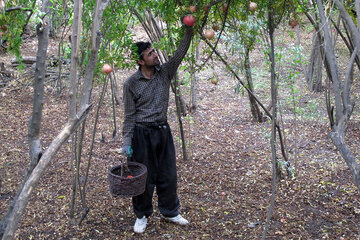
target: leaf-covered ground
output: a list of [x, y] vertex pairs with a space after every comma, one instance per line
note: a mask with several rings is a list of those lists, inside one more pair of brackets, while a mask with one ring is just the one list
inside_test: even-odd
[[[219, 85], [212, 85], [208, 79], [214, 72], [210, 69], [202, 71], [198, 90], [198, 109], [184, 123], [190, 159], [183, 162], [173, 99], [170, 104], [169, 118], [177, 148], [178, 182], [178, 192], [181, 203], [181, 213], [192, 223], [184, 227], [165, 222], [161, 218], [154, 198], [155, 211], [149, 222], [146, 232], [141, 235], [134, 234], [132, 230], [135, 218], [131, 208], [131, 198], [115, 198], [110, 195], [106, 171], [121, 160], [118, 150], [121, 146], [121, 136], [114, 142], [110, 141], [112, 137], [113, 123], [110, 97], [108, 93], [101, 111], [87, 189], [87, 204], [91, 210], [81, 226], [68, 224], [72, 182], [71, 163], [72, 155], [70, 142], [64, 145], [53, 160], [34, 191], [16, 234], [16, 239], [257, 239], [261, 238], [270, 201], [272, 176], [270, 141], [270, 122], [256, 123], [252, 121], [247, 96], [234, 92], [235, 81], [222, 70], [221, 64], [215, 64], [215, 70], [220, 76]], [[285, 132], [288, 155], [292, 166], [296, 171], [296, 178], [286, 177], [278, 182], [276, 201], [267, 239], [357, 239], [360, 235], [360, 207], [359, 194], [353, 183], [349, 170], [327, 135], [330, 130], [326, 118], [323, 93], [308, 93], [302, 79], [298, 79], [301, 98], [299, 105], [305, 111], [296, 118], [285, 114], [281, 123]], [[0, 216], [2, 217], [15, 194], [29, 161], [27, 137], [27, 123], [32, 111], [32, 87], [17, 89], [21, 81], [12, 80], [6, 88], [0, 89], [0, 174], [2, 181], [0, 192]], [[56, 95], [49, 84], [45, 94], [43, 120], [41, 133], [44, 150], [65, 123], [68, 110], [66, 94]], [[360, 131], [359, 110], [357, 110], [347, 132], [347, 143], [359, 159]], [[84, 171], [89, 146], [95, 111], [93, 110], [87, 122], [88, 127], [82, 169]], [[117, 123], [120, 130], [122, 125], [122, 107], [117, 105]], [[93, 101], [97, 103], [100, 89], [100, 85], [94, 90]], [[118, 73], [119, 87], [127, 75]], [[258, 87], [257, 91], [260, 96], [268, 91]], [[81, 205], [78, 197], [77, 213], [81, 213]], [[255, 64], [254, 69], [261, 69]], [[282, 160], [280, 152], [277, 157]], [[106, 142], [101, 141], [103, 135]]]

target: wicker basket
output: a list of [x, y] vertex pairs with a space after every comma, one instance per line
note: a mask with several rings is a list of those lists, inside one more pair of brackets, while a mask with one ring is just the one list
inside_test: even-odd
[[145, 190], [147, 175], [147, 169], [145, 165], [139, 163], [133, 162], [128, 162], [127, 164], [123, 163], [119, 165], [110, 168], [108, 172], [108, 177], [110, 192], [113, 196], [127, 197], [131, 197], [136, 196], [142, 194]]

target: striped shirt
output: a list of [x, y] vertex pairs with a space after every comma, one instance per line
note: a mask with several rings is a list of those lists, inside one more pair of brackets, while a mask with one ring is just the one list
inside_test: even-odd
[[124, 146], [131, 146], [134, 128], [136, 123], [140, 123], [144, 122], [149, 123], [159, 123], [167, 121], [167, 113], [169, 98], [169, 92], [171, 81], [175, 74], [190, 45], [192, 37], [192, 28], [187, 28], [186, 32], [173, 56], [167, 62], [162, 65], [155, 67], [155, 72], [152, 78], [148, 79], [144, 77], [140, 70], [137, 71], [124, 82], [123, 91], [124, 110], [123, 137]]

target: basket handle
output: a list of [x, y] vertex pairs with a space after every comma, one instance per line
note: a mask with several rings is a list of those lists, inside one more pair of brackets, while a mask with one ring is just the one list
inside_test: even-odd
[[121, 171], [121, 175], [119, 176], [123, 176], [124, 168], [124, 166], [126, 170], [129, 171], [128, 164], [128, 163], [131, 158], [129, 157], [124, 157], [122, 158]]

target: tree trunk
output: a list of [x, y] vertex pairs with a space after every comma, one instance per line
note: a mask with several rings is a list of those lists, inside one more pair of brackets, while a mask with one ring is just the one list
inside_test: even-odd
[[312, 48], [309, 62], [306, 79], [308, 85], [308, 89], [313, 92], [319, 92], [321, 91], [322, 81], [322, 69], [323, 64], [321, 55], [322, 39], [321, 35], [314, 31]]
[[15, 202], [13, 210], [9, 217], [8, 224], [5, 230], [2, 240], [9, 240], [13, 239], [15, 232], [21, 217], [28, 203], [30, 196], [32, 192], [36, 187], [39, 181], [41, 176], [48, 166], [50, 162], [62, 145], [74, 131], [85, 118], [91, 109], [91, 104], [81, 112], [77, 114], [80, 117], [74, 120], [69, 120], [64, 127], [51, 143], [47, 150], [43, 154], [39, 162], [25, 183], [20, 193], [17, 201]]
[[272, 156], [272, 160], [274, 163], [276, 167], [276, 176], [280, 178], [281, 178], [281, 171], [277, 160], [276, 151], [277, 153], [276, 146], [276, 136], [277, 114], [278, 109], [277, 102], [277, 77], [275, 69], [275, 52], [274, 35], [275, 27], [272, 19], [272, 15], [273, 14], [269, 13], [269, 24], [268, 22], [269, 27], [270, 49], [269, 57], [271, 64], [270, 68], [271, 76], [271, 85], [272, 119], [272, 133], [271, 142]]
[[[46, 64], [47, 52], [49, 36], [49, 28], [46, 24], [49, 20], [43, 25], [37, 25], [38, 47], [36, 63], [35, 71], [34, 84], [33, 109], [32, 116], [29, 121], [29, 127], [28, 134], [30, 149], [30, 168], [27, 170], [29, 171], [27, 175], [29, 175], [36, 165], [41, 157], [42, 149], [40, 137], [40, 133], [42, 116], [43, 101], [44, 91], [44, 85], [46, 70]], [[51, 14], [51, 1], [46, 1], [44, 6], [44, 10], [49, 14]]]
[[277, 182], [277, 178], [280, 174], [276, 153], [276, 134], [277, 112], [277, 83], [276, 78], [277, 80], [275, 69], [275, 63], [274, 40], [274, 31], [275, 29], [271, 6], [268, 15], [268, 27], [270, 43], [270, 50], [269, 57], [271, 64], [271, 96], [273, 108], [272, 113], [271, 126], [271, 140], [270, 140], [272, 156], [272, 192], [270, 205], [268, 210], [267, 215], [266, 221], [262, 237], [263, 240], [267, 239], [266, 238], [267, 231], [269, 227], [272, 214], [273, 208], [275, 204], [276, 190]]
[[177, 114], [179, 125], [180, 134], [181, 138], [181, 142], [183, 153], [183, 160], [186, 161], [188, 160], [186, 146], [186, 141], [184, 132], [183, 127], [182, 119], [181, 114], [181, 107], [179, 106], [181, 103], [180, 99], [180, 95], [178, 94], [180, 86], [179, 88], [179, 85], [178, 76], [176, 73], [175, 78], [175, 89], [177, 90], [175, 93], [175, 98]]
[[[245, 59], [244, 63], [245, 67], [246, 77], [248, 85], [248, 89], [252, 92], [254, 92], [252, 77], [251, 68], [250, 58], [249, 56], [250, 52], [249, 48], [246, 48], [245, 53]], [[255, 98], [250, 94], [248, 94], [249, 99], [250, 103], [251, 112], [254, 120], [255, 121], [260, 123], [263, 122], [263, 116], [257, 103]]]
[[[109, 1], [110, 0], [97, 0], [94, 12], [93, 22], [91, 34], [91, 46], [89, 59], [86, 67], [85, 74], [85, 79], [81, 89], [80, 110], [85, 107], [89, 104], [92, 90], [94, 71], [96, 65], [99, 46], [100, 46], [101, 35], [100, 30], [100, 25], [103, 13]], [[79, 190], [82, 205], [83, 209], [83, 213], [78, 223], [80, 224], [85, 217], [89, 210], [86, 203], [86, 186], [81, 187], [80, 182], [80, 167], [82, 155], [83, 147], [83, 140], [85, 136], [86, 121], [83, 122], [82, 130], [74, 142], [75, 160], [76, 161], [74, 174], [75, 174], [73, 186], [73, 193], [76, 193], [77, 189]], [[73, 194], [72, 202], [71, 207], [70, 222], [73, 223], [75, 222], [74, 216], [75, 194]], [[79, 31], [80, 27], [74, 29], [76, 35], [81, 36]], [[74, 60], [77, 61], [78, 55], [78, 51], [75, 49]], [[79, 17], [81, 17], [81, 13], [81, 9], [79, 9]], [[74, 92], [78, 91], [75, 88], [73, 91]], [[74, 73], [72, 74], [75, 76], [78, 74]], [[77, 50], [79, 45], [78, 44], [76, 48]], [[88, 167], [90, 164], [88, 161]], [[79, 19], [79, 23], [81, 22]]]
[[100, 30], [100, 25], [103, 13], [110, 0], [97, 0], [96, 4], [96, 8], [94, 11], [94, 16], [92, 30], [91, 35], [91, 49], [89, 59], [85, 73], [85, 81], [81, 93], [82, 91], [81, 97], [80, 106], [85, 106], [89, 104], [91, 93], [93, 81], [94, 71], [96, 65], [99, 46], [100, 46], [101, 35]]
[[335, 97], [335, 123], [332, 127], [332, 132], [328, 133], [330, 137], [347, 164], [349, 168], [355, 183], [360, 192], [360, 168], [354, 156], [351, 151], [347, 146], [345, 142], [345, 135], [350, 118], [353, 110], [354, 104], [350, 98], [351, 94], [350, 93], [353, 75], [352, 73], [354, 62], [360, 48], [360, 36], [359, 31], [349, 15], [343, 6], [338, 0], [334, 0], [335, 5], [337, 6], [340, 12], [340, 16], [345, 20], [351, 32], [351, 35], [354, 40], [355, 48], [352, 54], [346, 74], [344, 82], [341, 82], [335, 57], [334, 50], [331, 46], [331, 41], [326, 19], [321, 0], [317, 0], [318, 8], [323, 29], [325, 38], [325, 47], [326, 45], [325, 54], [329, 60], [329, 64], [333, 79], [333, 90]]
[[[341, 17], [344, 19], [354, 40], [353, 45], [354, 43], [354, 48], [357, 47], [359, 52], [360, 46], [360, 32], [357, 28], [351, 17], [346, 10], [342, 4], [337, 0], [333, 2], [339, 7]], [[359, 54], [357, 51], [357, 55], [359, 58]]]
[[70, 77], [69, 102], [69, 119], [76, 119], [77, 103], [78, 78], [77, 80], [78, 75], [77, 73], [79, 53], [79, 47], [81, 31], [81, 27], [82, 5], [82, 0], [74, 0], [74, 14], [72, 26], [73, 29], [71, 37], [71, 47], [72, 51], [71, 56]]
[[325, 50], [323, 37], [321, 34], [321, 30], [318, 23], [314, 21], [314, 20], [307, 11], [305, 13], [307, 17], [313, 25], [318, 35], [318, 39], [320, 40], [320, 51], [322, 59], [327, 75], [331, 82], [332, 82], [332, 73], [329, 66], [329, 60], [327, 59], [327, 55], [325, 54]]
[[116, 141], [119, 135], [118, 136], [118, 131], [116, 117], [116, 108], [115, 104], [116, 100], [116, 88], [115, 86], [116, 84], [113, 77], [111, 76], [113, 76], [110, 72], [109, 76], [111, 85], [111, 94], [113, 118], [114, 128], [112, 136], [112, 142]]
[[[78, 67], [80, 36], [81, 38], [81, 29], [82, 7], [82, 0], [74, 0], [74, 14], [72, 28], [71, 43], [71, 47], [72, 51], [71, 54], [70, 77], [69, 102], [69, 119], [72, 120], [76, 119], [77, 104], [78, 84]], [[77, 145], [77, 140], [78, 138], [76, 133], [72, 142], [73, 149], [71, 149], [75, 152], [74, 157], [71, 161], [72, 173], [73, 177], [72, 194], [72, 199], [70, 205], [70, 209], [69, 214], [70, 222], [74, 220], [74, 214], [75, 196], [77, 191], [76, 176], [75, 171], [76, 173], [76, 167]]]
[[110, 75], [111, 81], [113, 81], [114, 85], [114, 95], [115, 101], [117, 105], [121, 105], [121, 101], [122, 103], [120, 96], [119, 97], [119, 92], [117, 82], [116, 75], [112, 73]]
[[[193, 64], [191, 64], [191, 87], [190, 85], [191, 91], [191, 99], [189, 109], [190, 112], [195, 112], [197, 107], [197, 87], [198, 77], [195, 71], [195, 65]], [[196, 38], [196, 44], [193, 45], [193, 47], [195, 51], [195, 61], [198, 62], [200, 56], [199, 51], [199, 45], [200, 39], [198, 38]]]
[[[343, 21], [344, 28], [347, 38], [346, 40], [345, 36], [342, 33], [338, 27], [337, 29], [336, 25], [333, 26], [335, 26], [337, 30], [337, 31], [343, 40], [350, 53], [350, 56], [353, 53], [354, 49], [353, 39], [352, 41], [348, 32], [348, 30], [349, 26], [346, 24], [344, 20]], [[360, 58], [357, 56], [356, 55], [355, 61], [357, 65], [359, 70], [360, 70]]]
[[344, 137], [343, 139], [342, 135], [343, 134], [336, 131], [333, 132], [329, 133], [329, 135], [337, 149], [338, 150], [345, 161], [351, 173], [354, 182], [357, 187], [359, 192], [360, 192], [360, 167], [358, 163], [357, 164], [357, 160], [350, 149], [348, 147], [344, 141]]
[[[58, 73], [59, 73], [57, 81], [55, 84], [56, 89], [57, 87], [57, 91], [59, 94], [62, 90], [63, 85], [62, 82], [62, 66], [63, 64], [62, 57], [65, 52], [64, 45], [64, 40], [66, 37], [68, 32], [67, 27], [63, 27], [63, 28], [62, 32], [60, 36], [60, 40], [58, 46], [58, 57], [59, 61], [58, 68]], [[62, 16], [61, 25], [64, 24], [62, 25], [68, 26], [69, 21], [69, 17], [66, 12], [68, 7], [67, 0], [64, 0], [62, 5], [63, 11], [61, 15]]]
[[[49, 18], [45, 16], [44, 24], [39, 24], [36, 29], [38, 38], [38, 47], [34, 80], [33, 111], [29, 121], [28, 133], [30, 157], [30, 164], [22, 184], [21, 184], [17, 193], [13, 201], [10, 205], [8, 210], [0, 224], [0, 237], [2, 237], [6, 228], [10, 223], [10, 217], [14, 210], [14, 206], [18, 200], [20, 191], [22, 190], [25, 183], [35, 167], [36, 167], [42, 155], [42, 147], [40, 137], [41, 122], [42, 118], [42, 113], [44, 90], [44, 83], [46, 71], [46, 61], [48, 44], [49, 36]], [[43, 1], [43, 11], [46, 12], [47, 16], [51, 15], [51, 10], [52, 2], [48, 0]]]

